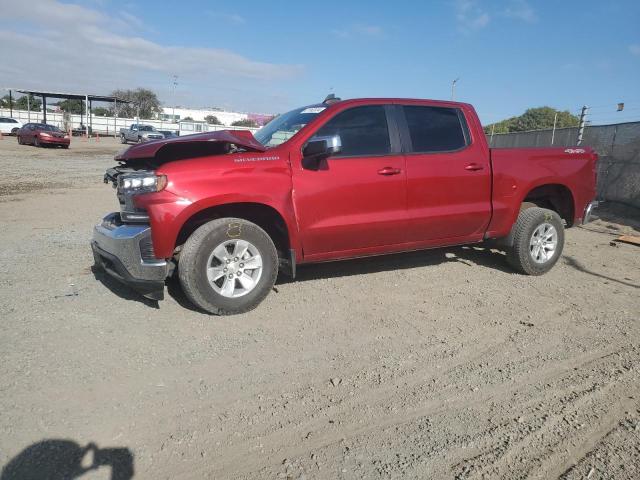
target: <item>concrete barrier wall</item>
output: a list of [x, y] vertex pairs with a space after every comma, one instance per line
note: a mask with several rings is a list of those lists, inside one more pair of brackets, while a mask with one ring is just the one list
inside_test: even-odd
[[[585, 128], [582, 145], [594, 148], [599, 153], [597, 194], [599, 200], [614, 201], [640, 208], [640, 122], [618, 124], [598, 126], [589, 126]], [[575, 146], [577, 137], [577, 128], [556, 129], [552, 144], [552, 130], [544, 130], [501, 134], [487, 135], [487, 139], [493, 148], [544, 147], [554, 146], [563, 147]]]
[[[135, 118], [126, 118], [91, 115], [90, 123], [85, 116], [70, 114], [66, 123], [63, 113], [47, 112], [47, 123], [58, 127], [64, 130], [79, 128], [82, 120], [83, 125], [91, 125], [93, 134], [108, 135], [117, 135], [121, 128], [126, 128], [133, 123], [137, 123]], [[153, 126], [159, 130], [169, 130], [177, 132], [181, 135], [228, 129], [257, 131], [257, 128], [243, 127], [232, 127], [221, 125], [209, 125], [204, 122], [185, 122], [175, 123], [158, 120], [140, 120], [140, 123]], [[29, 122], [42, 122], [44, 117], [43, 112], [29, 112], [25, 110], [18, 110], [0, 109], [0, 116], [14, 118], [25, 124]]]

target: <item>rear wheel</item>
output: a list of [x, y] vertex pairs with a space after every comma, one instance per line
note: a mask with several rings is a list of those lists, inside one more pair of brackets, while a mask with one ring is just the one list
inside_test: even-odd
[[267, 233], [260, 227], [243, 219], [231, 218], [223, 218], [208, 222], [195, 231], [184, 245], [180, 255], [178, 267], [179, 278], [183, 289], [188, 298], [196, 305], [209, 313], [221, 315], [242, 313], [253, 309], [266, 297], [274, 285], [278, 272], [278, 256], [273, 242]]
[[14, 127], [11, 131], [12, 136], [13, 135], [17, 135], [18, 130], [17, 126], [15, 129]]
[[143, 141], [142, 137], [138, 137], [137, 143], [142, 143]]
[[17, 139], [19, 145], [23, 145], [23, 141], [21, 136], [19, 135], [18, 134]]
[[557, 213], [551, 210], [533, 207], [521, 211], [512, 230], [513, 245], [507, 253], [508, 262], [517, 270], [528, 275], [542, 275], [553, 267], [561, 255], [564, 244], [564, 228], [561, 219]]

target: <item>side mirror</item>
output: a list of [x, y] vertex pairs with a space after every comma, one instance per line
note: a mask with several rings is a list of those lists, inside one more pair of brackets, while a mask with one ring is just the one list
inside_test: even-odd
[[304, 146], [302, 151], [303, 157], [303, 166], [306, 168], [317, 168], [319, 161], [341, 152], [342, 148], [341, 139], [339, 135], [334, 135], [332, 136], [314, 137]]

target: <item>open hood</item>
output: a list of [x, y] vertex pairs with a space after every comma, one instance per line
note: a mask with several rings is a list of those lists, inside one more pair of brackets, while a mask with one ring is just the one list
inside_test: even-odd
[[115, 160], [121, 162], [128, 162], [134, 160], [149, 160], [156, 164], [164, 163], [173, 160], [228, 153], [232, 145], [251, 151], [266, 151], [265, 147], [255, 139], [251, 132], [246, 130], [222, 130], [152, 141], [132, 146], [115, 156]]

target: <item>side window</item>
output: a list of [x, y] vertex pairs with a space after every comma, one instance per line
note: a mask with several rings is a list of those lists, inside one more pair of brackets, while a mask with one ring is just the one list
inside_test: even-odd
[[467, 146], [466, 126], [462, 123], [460, 111], [454, 108], [422, 106], [404, 106], [403, 108], [408, 126], [413, 152], [420, 153], [453, 151]]
[[391, 146], [387, 121], [384, 106], [377, 105], [351, 108], [336, 115], [317, 131], [315, 136], [325, 136], [340, 135], [342, 144], [342, 150], [338, 157], [377, 155], [390, 154]]

